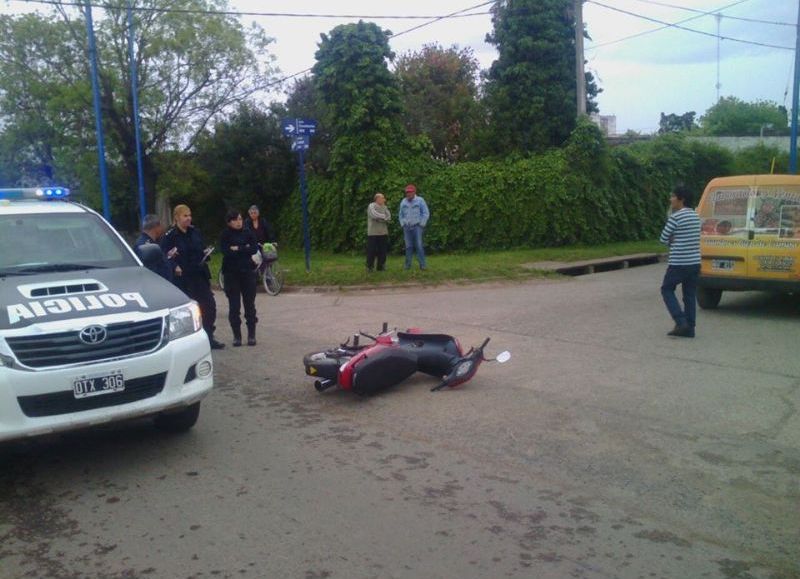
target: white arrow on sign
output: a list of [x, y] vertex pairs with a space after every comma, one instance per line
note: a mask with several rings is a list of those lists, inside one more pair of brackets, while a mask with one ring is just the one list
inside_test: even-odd
[[285, 128], [286, 132], [290, 133], [291, 135], [296, 130], [294, 125], [292, 124], [287, 124]]

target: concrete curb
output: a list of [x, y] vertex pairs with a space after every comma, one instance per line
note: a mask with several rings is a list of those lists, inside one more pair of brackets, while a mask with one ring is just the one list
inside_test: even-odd
[[537, 262], [523, 265], [523, 267], [536, 270], [555, 272], [565, 275], [575, 276], [639, 266], [653, 264], [666, 261], [668, 255], [664, 253], [643, 253], [574, 262]]
[[[575, 276], [653, 264], [666, 261], [667, 253], [643, 253], [574, 262], [537, 262], [522, 264], [523, 268], [549, 273], [556, 273], [569, 276]], [[410, 283], [391, 283], [376, 285], [292, 286], [284, 286], [282, 293], [298, 293], [302, 294], [377, 291], [382, 291], [398, 289], [410, 289], [428, 287], [463, 286], [502, 282], [507, 283], [522, 281], [499, 277], [493, 278], [431, 282], [422, 281]]]

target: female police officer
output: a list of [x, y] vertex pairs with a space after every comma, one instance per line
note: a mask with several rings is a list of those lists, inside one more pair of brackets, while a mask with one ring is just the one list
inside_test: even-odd
[[248, 346], [256, 346], [255, 329], [257, 321], [255, 304], [256, 288], [256, 276], [253, 255], [257, 253], [259, 246], [258, 242], [252, 231], [243, 228], [242, 214], [236, 210], [229, 210], [226, 216], [226, 228], [221, 235], [220, 244], [223, 253], [222, 272], [224, 276], [224, 289], [229, 302], [229, 319], [234, 337], [233, 346], [237, 347], [242, 345], [240, 308], [243, 304], [248, 337], [247, 342]]
[[210, 285], [210, 273], [207, 263], [208, 253], [206, 253], [200, 232], [192, 226], [191, 210], [185, 205], [177, 205], [173, 211], [174, 225], [164, 236], [161, 242], [162, 249], [167, 256], [174, 249], [172, 261], [175, 265], [173, 283], [191, 298], [198, 302], [201, 311], [203, 326], [207, 332], [212, 350], [224, 348], [224, 344], [214, 339], [216, 312], [216, 304]]

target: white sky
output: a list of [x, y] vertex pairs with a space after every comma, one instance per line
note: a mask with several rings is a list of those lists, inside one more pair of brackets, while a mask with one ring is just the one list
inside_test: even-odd
[[[693, 109], [700, 117], [716, 100], [718, 70], [721, 96], [735, 96], [745, 101], [769, 100], [790, 108], [798, 2], [794, 0], [595, 0], [584, 3], [584, 17], [591, 40], [586, 42], [585, 51], [588, 70], [594, 73], [603, 91], [598, 99], [602, 114], [617, 115], [617, 132], [629, 130], [652, 132], [657, 130], [660, 112], [682, 114]], [[480, 0], [385, 0], [381, 2], [346, 0], [228, 0], [232, 10], [254, 12], [374, 15], [444, 15], [480, 4]], [[275, 41], [271, 46], [277, 65], [285, 76], [313, 66], [319, 35], [353, 19], [266, 17], [243, 16], [243, 23], [258, 22]], [[444, 19], [392, 40], [392, 48], [399, 54], [436, 42], [444, 46], [471, 47], [483, 68], [488, 68], [496, 55], [494, 47], [485, 43], [485, 35], [491, 31], [490, 15]], [[600, 45], [631, 35], [659, 28], [664, 25], [609, 9], [600, 4], [672, 24], [695, 16], [700, 17], [680, 25], [711, 34], [717, 33], [717, 19], [677, 8], [682, 7], [709, 12], [722, 9], [719, 33], [726, 37], [786, 47], [782, 49], [722, 40], [683, 30], [668, 28], [605, 46]], [[427, 20], [375, 20], [382, 27], [397, 33]], [[16, 0], [4, 0], [0, 7], [4, 12], [29, 10], [32, 4]], [[791, 24], [787, 26], [741, 21], [733, 18], [746, 18]], [[473, 11], [486, 12], [487, 6]]]

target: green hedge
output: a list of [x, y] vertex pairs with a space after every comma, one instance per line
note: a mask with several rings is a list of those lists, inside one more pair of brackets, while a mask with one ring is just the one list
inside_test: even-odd
[[[431, 216], [424, 240], [431, 251], [447, 251], [589, 244], [653, 239], [664, 224], [670, 191], [677, 182], [684, 182], [699, 194], [709, 178], [734, 172], [733, 155], [714, 145], [687, 142], [679, 136], [669, 135], [635, 146], [609, 148], [599, 130], [588, 122], [580, 123], [564, 147], [531, 157], [448, 164], [436, 162], [421, 154], [397, 161], [382, 175], [368, 175], [355, 182], [343, 182], [310, 174], [308, 184], [312, 247], [338, 251], [363, 250], [366, 232], [366, 209], [376, 191], [383, 191], [394, 217], [390, 235], [393, 250], [402, 250], [402, 233], [396, 219], [405, 183], [414, 182], [430, 208]], [[283, 241], [297, 247], [302, 246], [300, 195], [295, 190], [280, 214], [280, 228]]]

